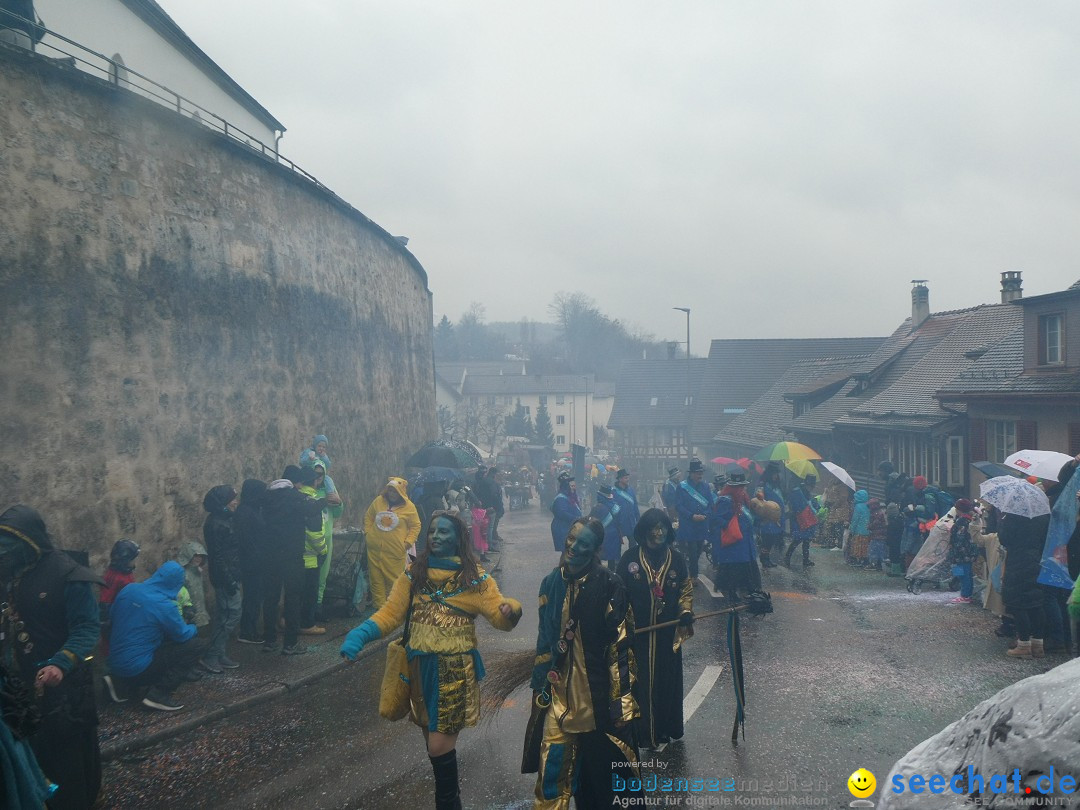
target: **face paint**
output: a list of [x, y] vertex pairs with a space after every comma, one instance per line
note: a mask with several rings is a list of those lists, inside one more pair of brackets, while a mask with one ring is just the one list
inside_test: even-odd
[[665, 526], [661, 523], [657, 523], [650, 530], [646, 540], [648, 547], [652, 549], [659, 549], [665, 545], [667, 534]]
[[456, 555], [458, 551], [458, 538], [454, 523], [446, 517], [439, 517], [429, 525], [428, 538], [428, 546], [432, 555], [438, 557], [447, 557]]
[[578, 572], [585, 568], [595, 557], [600, 546], [602, 538], [598, 538], [584, 523], [575, 523], [571, 528], [570, 533], [567, 539], [563, 558], [566, 565], [574, 572]]

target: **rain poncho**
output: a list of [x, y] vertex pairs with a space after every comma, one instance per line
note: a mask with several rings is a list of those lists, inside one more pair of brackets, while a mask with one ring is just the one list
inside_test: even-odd
[[112, 611], [113, 626], [111, 642], [110, 665], [113, 674], [123, 677], [134, 677], [145, 671], [153, 659], [154, 653], [165, 641], [184, 642], [196, 634], [195, 628], [183, 622], [176, 601], [177, 594], [184, 583], [184, 569], [176, 561], [167, 561], [146, 581], [129, 585], [118, 596]]
[[387, 487], [395, 490], [404, 501], [392, 507], [382, 493], [376, 497], [368, 508], [364, 518], [364, 528], [367, 545], [369, 573], [373, 603], [379, 609], [385, 602], [392, 586], [405, 569], [407, 550], [416, 542], [421, 530], [420, 519], [414, 505], [407, 497], [407, 482], [403, 479], [394, 477], [389, 479]]
[[181, 546], [176, 558], [177, 562], [184, 568], [185, 575], [183, 591], [186, 591], [187, 600], [177, 599], [182, 609], [185, 603], [190, 604], [194, 611], [194, 623], [196, 627], [202, 627], [210, 624], [210, 617], [207, 610], [205, 595], [205, 571], [193, 563], [193, 558], [197, 555], [207, 556], [206, 549], [199, 543], [191, 541]]

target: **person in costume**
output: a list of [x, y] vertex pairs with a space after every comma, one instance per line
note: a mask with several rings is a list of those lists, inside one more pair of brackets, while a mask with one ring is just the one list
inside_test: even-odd
[[668, 469], [668, 478], [661, 488], [660, 493], [661, 500], [670, 518], [674, 521], [678, 519], [678, 513], [676, 507], [676, 503], [678, 488], [681, 481], [681, 472], [678, 467], [672, 467]]
[[636, 542], [621, 558], [617, 572], [626, 586], [636, 625], [645, 626], [674, 621], [678, 624], [651, 632], [634, 634], [633, 648], [637, 666], [637, 688], [634, 694], [642, 715], [634, 721], [636, 739], [642, 747], [654, 748], [683, 736], [683, 677], [681, 644], [693, 634], [693, 588], [685, 559], [674, 547], [675, 533], [671, 521], [662, 509], [648, 509], [636, 525], [633, 535]]
[[704, 473], [703, 463], [698, 459], [694, 459], [690, 462], [687, 480], [680, 483], [677, 492], [675, 504], [679, 522], [677, 536], [682, 551], [687, 558], [690, 575], [696, 585], [699, 571], [698, 563], [703, 546], [709, 535], [709, 519], [715, 497], [708, 484], [703, 481]]
[[460, 518], [447, 512], [435, 512], [429, 522], [426, 541], [413, 564], [395, 580], [388, 601], [369, 619], [348, 633], [340, 653], [352, 661], [368, 642], [384, 636], [408, 620], [406, 648], [410, 675], [410, 716], [423, 732], [435, 777], [436, 810], [460, 810], [461, 805], [455, 745], [460, 729], [477, 725], [479, 717], [479, 682], [484, 676], [484, 666], [476, 647], [475, 618], [481, 614], [497, 629], [510, 632], [522, 617], [521, 603], [501, 594], [496, 583], [478, 563], [468, 539], [468, 529]]
[[564, 471], [558, 475], [558, 492], [551, 505], [550, 509], [553, 514], [551, 529], [553, 543], [555, 550], [561, 552], [570, 527], [574, 520], [583, 516], [576, 491], [575, 477], [568, 472]]
[[762, 501], [776, 503], [779, 508], [779, 517], [775, 520], [759, 517], [758, 526], [761, 541], [760, 546], [760, 562], [762, 567], [771, 568], [777, 565], [772, 559], [772, 552], [774, 548], [781, 554], [784, 549], [783, 537], [787, 530], [787, 504], [783, 494], [781, 467], [777, 462], [769, 462], [763, 472], [760, 485], [759, 496]]
[[622, 536], [620, 526], [621, 505], [617, 503], [611, 487], [604, 485], [599, 485], [595, 502], [589, 516], [601, 522], [604, 527], [604, 536], [601, 554], [601, 558], [610, 570], [614, 571], [621, 556], [622, 550]]
[[[599, 555], [605, 528], [594, 518], [580, 518], [571, 525], [559, 566], [544, 578], [539, 591], [539, 623], [535, 663], [531, 680], [534, 711], [543, 712], [534, 807], [538, 810], [568, 810], [572, 796], [579, 808], [613, 807], [615, 780], [640, 779], [631, 722], [641, 716], [633, 692], [635, 682], [634, 619], [622, 581], [600, 563]], [[643, 802], [642, 793], [626, 790], [617, 795]], [[533, 760], [527, 741], [526, 761]], [[541, 721], [536, 712], [530, 725]]]
[[761, 580], [757, 562], [757, 549], [754, 534], [754, 517], [751, 508], [751, 499], [747, 491], [748, 483], [746, 472], [740, 469], [730, 473], [724, 486], [719, 490], [710, 518], [711, 525], [712, 559], [715, 571], [714, 582], [716, 588], [730, 601], [737, 601], [740, 590], [745, 595], [760, 588]]
[[617, 517], [621, 536], [629, 547], [634, 534], [634, 530], [640, 518], [640, 509], [638, 504], [636, 492], [629, 486], [630, 472], [624, 469], [619, 469], [616, 473], [613, 491], [614, 498], [620, 507], [620, 511]]
[[792, 524], [792, 539], [785, 554], [784, 565], [790, 566], [793, 553], [798, 546], [802, 546], [803, 567], [814, 567], [809, 551], [810, 544], [816, 533], [818, 521], [813, 506], [813, 489], [817, 482], [816, 476], [810, 473], [791, 490], [789, 500]]
[[101, 764], [97, 730], [98, 722], [91, 667], [88, 661], [99, 639], [100, 617], [93, 586], [105, 584], [97, 574], [73, 561], [69, 556], [54, 547], [41, 515], [29, 506], [15, 505], [0, 514], [0, 586], [3, 604], [0, 619], [4, 681], [16, 678], [37, 693], [33, 699], [42, 716], [40, 724], [30, 737], [30, 746], [44, 775], [59, 788], [48, 800], [49, 808], [87, 808], [95, 806], [101, 786]]
[[392, 586], [405, 568], [408, 550], [418, 539], [421, 527], [419, 516], [414, 506], [407, 496], [407, 483], [403, 478], [391, 477], [382, 491], [369, 506], [364, 517], [364, 528], [367, 544], [372, 601], [376, 608], [381, 608], [387, 598]]

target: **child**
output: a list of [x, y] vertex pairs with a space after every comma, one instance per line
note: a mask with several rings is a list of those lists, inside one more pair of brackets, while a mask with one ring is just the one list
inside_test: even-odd
[[187, 623], [193, 624], [200, 629], [208, 625], [210, 621], [205, 598], [205, 568], [207, 557], [206, 549], [199, 542], [191, 541], [182, 545], [176, 557], [177, 562], [185, 569], [185, 582], [177, 601], [181, 608], [182, 615]]
[[973, 585], [972, 564], [978, 551], [970, 535], [969, 527], [973, 517], [973, 502], [962, 497], [955, 502], [956, 518], [950, 530], [949, 549], [949, 560], [961, 581], [961, 594], [950, 602], [956, 604], [968, 604], [972, 602]]
[[110, 623], [110, 613], [112, 605], [120, 591], [127, 585], [134, 582], [134, 561], [140, 552], [139, 546], [131, 539], [120, 539], [114, 545], [110, 554], [110, 563], [104, 575], [105, 586], [101, 590], [99, 598], [99, 615], [101, 626], [100, 648], [103, 657], [107, 658], [109, 651], [108, 643]]
[[868, 555], [870, 520], [870, 510], [868, 504], [869, 496], [867, 490], [861, 489], [855, 493], [851, 519], [848, 528], [850, 533], [849, 550], [849, 561], [851, 565], [864, 568], [869, 567]]
[[473, 547], [477, 552], [481, 561], [488, 561], [487, 551], [490, 549], [487, 540], [487, 533], [490, 522], [490, 516], [485, 508], [481, 506], [474, 506], [471, 511], [472, 517], [472, 521], [471, 530]]
[[870, 541], [868, 551], [869, 567], [878, 571], [882, 571], [887, 552], [887, 539], [888, 525], [885, 507], [880, 499], [874, 498], [869, 500], [868, 506], [870, 511], [869, 536]]

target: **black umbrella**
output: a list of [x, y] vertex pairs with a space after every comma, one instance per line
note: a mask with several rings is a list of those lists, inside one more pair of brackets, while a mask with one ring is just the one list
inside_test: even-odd
[[471, 454], [460, 448], [433, 443], [429, 443], [418, 450], [405, 463], [406, 467], [428, 468], [429, 467], [458, 468], [477, 467], [478, 463]]
[[421, 470], [413, 476], [408, 477], [410, 488], [415, 486], [433, 482], [442, 482], [451, 483], [458, 480], [465, 480], [465, 473], [459, 469], [455, 469], [441, 466], [432, 466]]
[[483, 458], [479, 450], [471, 442], [451, 439], [441, 439], [430, 443], [435, 446], [444, 446], [468, 455], [472, 459], [473, 463], [461, 465], [467, 467], [477, 467], [483, 464]]
[[1018, 471], [997, 463], [986, 461], [977, 461], [970, 464], [989, 478], [1009, 475], [1007, 476], [1019, 477]]

